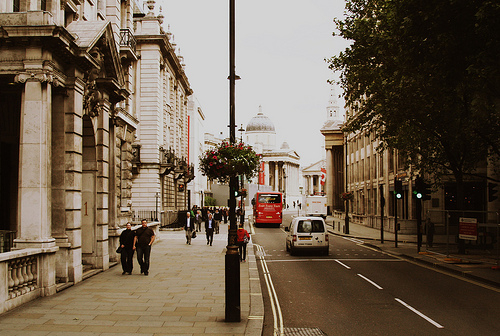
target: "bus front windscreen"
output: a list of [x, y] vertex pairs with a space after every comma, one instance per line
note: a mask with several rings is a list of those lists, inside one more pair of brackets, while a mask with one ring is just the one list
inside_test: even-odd
[[281, 204], [281, 195], [277, 194], [260, 194], [258, 200], [259, 203]]

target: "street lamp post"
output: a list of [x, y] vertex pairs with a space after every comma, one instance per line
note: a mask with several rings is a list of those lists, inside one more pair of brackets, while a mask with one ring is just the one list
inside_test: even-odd
[[158, 192], [157, 192], [155, 196], [156, 200], [156, 204], [155, 217], [155, 221], [158, 221], [158, 204], [159, 196], [160, 196]]
[[242, 123], [240, 127], [238, 130], [240, 133], [240, 142], [243, 142], [243, 133], [245, 130], [243, 127]]
[[[240, 267], [237, 243], [236, 212], [235, 214], [236, 202], [236, 197], [235, 193], [238, 188], [238, 176], [231, 176], [229, 183], [229, 216], [230, 224], [225, 259], [225, 304], [225, 322], [241, 322], [240, 293]], [[235, 133], [236, 129], [235, 116], [235, 81], [236, 77], [235, 70], [235, 0], [229, 0], [229, 14], [230, 18], [229, 23], [229, 48], [230, 52], [229, 59], [229, 68], [230, 92], [229, 113], [230, 143], [234, 144], [236, 141]]]

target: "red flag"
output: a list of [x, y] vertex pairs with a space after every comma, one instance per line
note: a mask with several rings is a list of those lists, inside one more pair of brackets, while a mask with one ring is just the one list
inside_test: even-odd
[[326, 168], [321, 168], [321, 172], [320, 183], [322, 185], [324, 185], [326, 180]]

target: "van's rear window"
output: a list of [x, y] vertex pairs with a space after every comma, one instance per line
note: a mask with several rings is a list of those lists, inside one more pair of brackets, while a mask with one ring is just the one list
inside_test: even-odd
[[302, 221], [299, 221], [297, 228], [297, 232], [300, 233], [316, 233], [325, 232], [324, 226], [322, 221], [320, 220], [306, 220]]

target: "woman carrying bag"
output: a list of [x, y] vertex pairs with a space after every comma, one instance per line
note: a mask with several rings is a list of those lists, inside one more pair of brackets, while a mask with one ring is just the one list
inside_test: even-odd
[[250, 236], [248, 232], [243, 228], [243, 224], [240, 224], [239, 228], [237, 231], [237, 240], [239, 252], [240, 260], [241, 262], [245, 262], [246, 256], [247, 245], [250, 240]]

